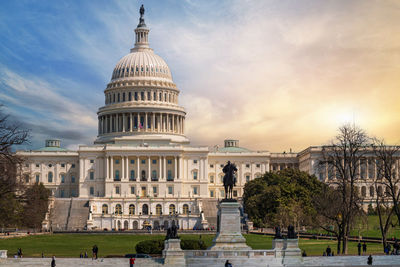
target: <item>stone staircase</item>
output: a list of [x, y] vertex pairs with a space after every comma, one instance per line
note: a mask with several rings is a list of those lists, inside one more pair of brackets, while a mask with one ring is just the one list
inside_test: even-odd
[[71, 202], [71, 206], [69, 216], [67, 222], [67, 230], [83, 230], [86, 226], [89, 215], [89, 204], [88, 200], [85, 200], [73, 198]]
[[50, 211], [50, 216], [49, 220], [50, 222], [50, 226], [53, 231], [56, 230], [66, 230], [67, 228], [67, 222], [71, 205], [71, 203], [72, 199], [70, 198], [55, 198], [53, 206]]
[[217, 226], [217, 214], [218, 210], [217, 206], [218, 204], [218, 200], [216, 199], [204, 199], [206, 200], [202, 200], [202, 209], [204, 213], [205, 218], [208, 222], [209, 227], [215, 227], [216, 230]]

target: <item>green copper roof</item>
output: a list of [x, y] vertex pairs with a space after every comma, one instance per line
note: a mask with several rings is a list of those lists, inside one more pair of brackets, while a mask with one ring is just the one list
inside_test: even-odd
[[253, 152], [250, 150], [245, 148], [239, 147], [221, 147], [220, 149], [219, 147], [217, 152], [223, 152], [234, 153], [249, 152]]
[[68, 151], [67, 149], [59, 147], [45, 147], [41, 148], [35, 151], [55, 152], [58, 152], [56, 151], [63, 152]]

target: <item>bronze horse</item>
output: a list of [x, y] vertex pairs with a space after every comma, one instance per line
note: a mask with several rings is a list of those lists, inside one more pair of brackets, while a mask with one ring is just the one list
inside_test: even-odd
[[236, 184], [236, 179], [235, 174], [237, 171], [235, 164], [234, 164], [229, 161], [228, 161], [227, 165], [224, 166], [223, 171], [225, 174], [223, 178], [223, 182], [225, 190], [225, 199], [233, 199], [233, 186], [237, 185]]

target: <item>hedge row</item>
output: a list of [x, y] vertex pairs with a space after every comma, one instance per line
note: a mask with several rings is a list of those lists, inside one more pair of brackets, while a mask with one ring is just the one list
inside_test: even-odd
[[[138, 243], [137, 244], [135, 248], [136, 248], [136, 252], [140, 254], [162, 254], [162, 250], [164, 249], [164, 241], [162, 240], [146, 240]], [[181, 248], [184, 250], [205, 250], [207, 247], [203, 241], [201, 240], [197, 240], [189, 239], [187, 240], [181, 240]]]

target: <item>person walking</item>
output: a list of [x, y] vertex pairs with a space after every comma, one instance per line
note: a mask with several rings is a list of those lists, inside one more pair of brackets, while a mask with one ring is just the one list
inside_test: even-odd
[[332, 251], [329, 245], [328, 246], [326, 249], [326, 252], [327, 256], [331, 256], [331, 253]]
[[367, 260], [367, 264], [370, 265], [372, 265], [373, 261], [373, 258], [371, 254], [370, 254]]
[[131, 257], [130, 256], [129, 264], [130, 262], [130, 267], [134, 267], [135, 262], [135, 258]]
[[359, 242], [357, 246], [358, 250], [358, 256], [362, 255], [361, 254], [361, 250], [362, 246], [360, 242]]
[[367, 246], [365, 240], [362, 246], [363, 252], [363, 254], [367, 252]]
[[226, 260], [225, 265], [225, 267], [232, 267], [232, 264], [228, 261], [230, 260]]
[[96, 244], [95, 246], [95, 258], [97, 261], [98, 257], [98, 248]]
[[54, 257], [54, 255], [52, 256], [51, 267], [56, 267], [55, 255]]

